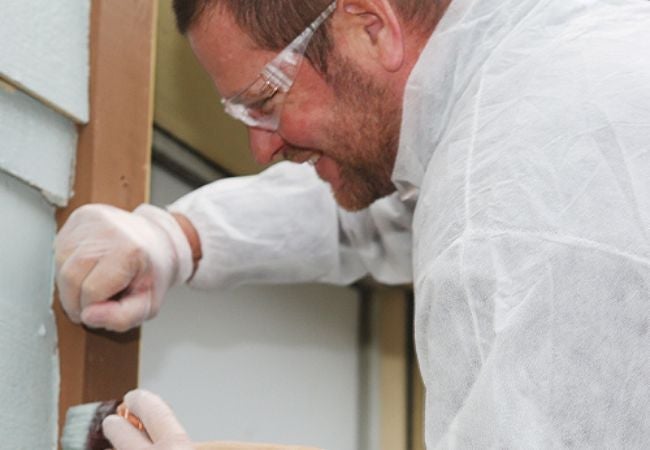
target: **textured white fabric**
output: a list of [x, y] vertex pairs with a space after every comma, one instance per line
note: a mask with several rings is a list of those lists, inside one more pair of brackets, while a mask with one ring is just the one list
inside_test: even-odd
[[171, 205], [168, 209], [184, 214], [194, 225], [200, 237], [203, 257], [190, 284], [197, 287], [231, 287], [249, 283], [291, 283], [316, 281], [341, 284], [349, 283], [371, 272], [379, 280], [389, 283], [411, 282], [411, 230], [412, 208], [405, 205], [395, 195], [378, 201], [365, 211], [357, 213], [347, 212], [337, 207], [328, 185], [319, 179], [311, 165], [285, 162], [274, 166], [257, 176], [232, 178], [218, 181], [189, 194]]
[[[426, 386], [426, 437], [428, 448], [544, 448], [649, 448], [650, 440], [650, 2], [640, 0], [454, 0], [420, 59], [407, 86], [402, 136], [393, 178], [403, 198], [418, 200], [413, 219], [413, 278], [416, 296], [415, 330], [418, 356]], [[364, 212], [353, 216], [339, 212], [327, 190], [307, 169], [283, 165], [256, 177], [217, 183], [173, 205], [197, 224], [208, 256], [197, 273], [197, 284], [235, 284], [251, 281], [350, 281], [370, 271], [386, 281], [405, 281], [411, 273], [406, 269], [409, 210], [394, 196]]]
[[421, 56], [407, 87], [403, 137], [394, 176], [401, 189], [416, 186], [420, 191], [414, 219], [414, 280], [416, 299], [416, 345], [426, 385], [426, 437], [428, 448], [527, 449], [572, 448], [650, 448], [650, 56], [650, 3], [646, 1], [548, 0], [455, 0]]

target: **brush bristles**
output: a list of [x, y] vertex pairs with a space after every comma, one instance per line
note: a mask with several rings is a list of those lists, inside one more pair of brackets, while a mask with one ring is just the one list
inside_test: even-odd
[[105, 439], [101, 428], [101, 424], [104, 418], [116, 411], [119, 401], [111, 401], [107, 402], [99, 402], [81, 405], [70, 408], [67, 413], [65, 425], [62, 433], [61, 444], [63, 450], [104, 450], [111, 447], [110, 442]]

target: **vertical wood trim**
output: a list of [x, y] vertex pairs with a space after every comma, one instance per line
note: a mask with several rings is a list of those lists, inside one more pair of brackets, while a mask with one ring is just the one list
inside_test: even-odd
[[408, 301], [406, 293], [403, 289], [393, 288], [379, 288], [376, 297], [378, 302], [379, 316], [380, 382], [380, 446], [382, 450], [407, 450], [408, 435], [408, 420], [410, 416], [408, 409], [408, 385], [409, 363], [407, 343], [408, 322], [410, 318], [408, 314]]
[[[153, 73], [157, 0], [92, 0], [90, 40], [90, 123], [80, 128], [74, 189], [75, 194], [69, 206], [57, 213], [58, 225], [62, 225], [74, 209], [86, 203], [107, 203], [130, 210], [148, 199], [149, 189], [153, 91]], [[59, 408], [59, 423], [63, 426], [67, 409], [73, 405], [99, 400], [117, 398], [136, 386], [138, 375], [139, 329], [120, 335], [103, 332], [94, 332], [69, 323], [56, 299], [55, 312], [57, 319], [61, 373], [61, 386]]]
[[412, 394], [413, 395], [412, 402], [413, 407], [412, 416], [412, 436], [413, 450], [425, 450], [425, 389], [417, 361], [415, 361], [412, 369], [412, 381], [413, 385]]
[[424, 412], [425, 404], [425, 390], [418, 362], [415, 345], [414, 324], [415, 302], [413, 290], [409, 289], [406, 293], [408, 304], [408, 314], [407, 335], [408, 348], [407, 348], [409, 359], [408, 363], [409, 371], [408, 377], [409, 381], [408, 397], [409, 401], [409, 435], [408, 450], [425, 450], [425, 416]]

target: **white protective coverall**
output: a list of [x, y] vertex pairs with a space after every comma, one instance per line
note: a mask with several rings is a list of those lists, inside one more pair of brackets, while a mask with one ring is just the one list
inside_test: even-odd
[[170, 208], [189, 216], [201, 236], [204, 258], [192, 283], [204, 287], [259, 282], [321, 281], [347, 283], [368, 273], [385, 282], [413, 281], [416, 298], [415, 328], [418, 357], [426, 386], [426, 439], [428, 448], [650, 448], [650, 3], [645, 0], [454, 0], [420, 58], [407, 85], [401, 141], [393, 178], [399, 192], [356, 214], [338, 210], [327, 186], [317, 179], [311, 167], [281, 163], [258, 176], [220, 181], [185, 197]]

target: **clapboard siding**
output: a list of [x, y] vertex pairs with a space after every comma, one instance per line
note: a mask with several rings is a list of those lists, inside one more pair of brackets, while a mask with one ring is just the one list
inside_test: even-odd
[[37, 191], [0, 170], [0, 206], [3, 218], [0, 223], [0, 432], [2, 449], [54, 449], [56, 444], [57, 422], [57, 400], [59, 384], [58, 360], [56, 350], [56, 330], [51, 305], [53, 285], [52, 280], [53, 253], [52, 246], [56, 228], [54, 209]]
[[48, 200], [57, 206], [65, 206], [71, 193], [71, 185], [77, 138], [76, 127], [72, 121], [48, 108], [38, 101], [19, 91], [10, 92], [0, 87], [0, 169], [8, 172], [41, 191]]
[[4, 78], [77, 121], [83, 123], [87, 122], [89, 114], [88, 103], [88, 45], [90, 0], [0, 0], [0, 41], [2, 45], [0, 52], [0, 77]]
[[0, 430], [1, 449], [57, 449], [60, 373], [56, 325], [52, 308], [54, 268], [53, 244], [57, 227], [56, 208], [67, 205], [72, 193], [72, 181], [78, 136], [76, 123], [87, 123], [89, 112], [89, 21], [90, 0], [0, 0], [0, 78], [8, 82], [0, 84], [0, 250]]

